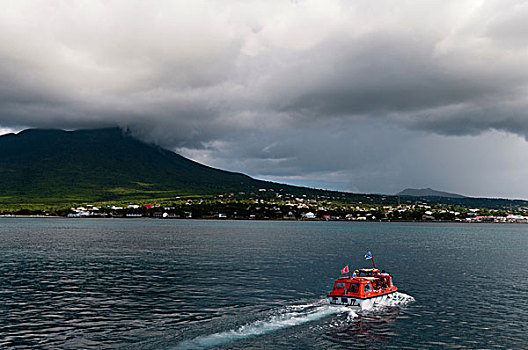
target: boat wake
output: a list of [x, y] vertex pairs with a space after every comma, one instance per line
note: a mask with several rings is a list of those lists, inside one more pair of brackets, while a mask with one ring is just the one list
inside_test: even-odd
[[328, 305], [328, 301], [324, 298], [314, 303], [288, 306], [264, 320], [258, 320], [235, 329], [227, 331], [199, 337], [179, 343], [174, 349], [200, 349], [217, 347], [225, 344], [266, 334], [282, 329], [296, 326], [324, 318], [330, 315], [340, 313], [349, 313], [349, 317], [353, 318], [357, 315], [349, 308], [345, 307], [337, 307]]
[[329, 324], [325, 325], [325, 337], [328, 341], [338, 344], [344, 348], [379, 348], [381, 344], [388, 343], [394, 334], [394, 326], [390, 325], [399, 318], [407, 305], [415, 301], [413, 297], [404, 293], [399, 292], [390, 299], [385, 299], [372, 308], [362, 310], [357, 312], [357, 317], [351, 320], [337, 317], [333, 318]]
[[[191, 340], [184, 341], [175, 346], [173, 350], [194, 349], [202, 349], [218, 347], [233, 342], [263, 335], [279, 330], [300, 325], [321, 319], [334, 314], [348, 314], [347, 321], [350, 322], [359, 315], [349, 307], [329, 305], [326, 298], [312, 303], [287, 306], [265, 320], [258, 320], [235, 329], [198, 337]], [[402, 306], [414, 301], [413, 297], [403, 293], [398, 293], [396, 297], [385, 302], [368, 311], [374, 313], [376, 309], [395, 306]]]

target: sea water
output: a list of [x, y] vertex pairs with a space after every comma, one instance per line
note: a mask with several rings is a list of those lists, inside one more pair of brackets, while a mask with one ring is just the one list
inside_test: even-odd
[[[1, 218], [0, 226], [0, 348], [33, 349], [120, 349], [181, 349], [226, 348], [230, 349], [355, 348], [383, 349], [396, 348], [486, 348], [521, 349], [528, 344], [528, 225], [475, 224], [227, 221], [112, 219]], [[345, 264], [355, 268], [372, 266], [363, 257], [367, 250], [372, 251], [376, 265], [391, 273], [402, 297], [399, 302], [364, 311], [328, 305], [325, 297]]]

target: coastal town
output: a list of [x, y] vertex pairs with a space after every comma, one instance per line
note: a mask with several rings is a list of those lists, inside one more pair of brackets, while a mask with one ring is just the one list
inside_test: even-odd
[[486, 223], [528, 223], [528, 207], [494, 209], [486, 208], [473, 208], [456, 205], [427, 203], [423, 200], [407, 200], [402, 203], [391, 203], [383, 204], [359, 202], [355, 203], [348, 203], [338, 196], [325, 196], [295, 195], [262, 189], [257, 193], [229, 193], [213, 196], [176, 197], [166, 201], [146, 200], [122, 203], [86, 203], [65, 209], [32, 211], [22, 210], [2, 214], [6, 216], [28, 215], [45, 216], [59, 216], [71, 218], [138, 218], [183, 219], [254, 220], [295, 220], [318, 221], [406, 221]]

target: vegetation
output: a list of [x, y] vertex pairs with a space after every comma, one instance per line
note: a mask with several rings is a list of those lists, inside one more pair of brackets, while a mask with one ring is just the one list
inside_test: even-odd
[[170, 198], [160, 198], [126, 202], [82, 203], [75, 207], [19, 209], [3, 210], [3, 214], [24, 215], [48, 215], [90, 217], [139, 217], [213, 219], [307, 220], [402, 221], [459, 221], [528, 222], [528, 217], [523, 216], [528, 212], [528, 206], [509, 210], [502, 209], [470, 208], [462, 206], [442, 204], [431, 204], [419, 201], [402, 204], [347, 203], [345, 197], [338, 195], [331, 196], [323, 195], [305, 195], [298, 196], [285, 191], [263, 190], [253, 193], [228, 193], [220, 195], [197, 196], [193, 195]]
[[[528, 205], [527, 201], [517, 200], [459, 197], [461, 198], [396, 196], [345, 193], [285, 185], [253, 179], [243, 174], [225, 171], [204, 166], [165, 149], [138, 141], [118, 128], [94, 130], [82, 130], [69, 132], [58, 130], [26, 130], [16, 135], [12, 134], [0, 136], [0, 212], [13, 214], [52, 213], [64, 215], [72, 212], [70, 208], [89, 204], [100, 208], [105, 216], [116, 212], [111, 207], [124, 207], [122, 215], [134, 210], [152, 215], [162, 207], [175, 208], [163, 211], [182, 216], [191, 211], [194, 217], [210, 217], [222, 213], [231, 218], [301, 218], [304, 211], [313, 211], [317, 218], [360, 217], [368, 211], [369, 218], [393, 220], [416, 220], [424, 217], [427, 208], [449, 208], [445, 212], [439, 211], [435, 216], [448, 220], [454, 219], [454, 212], [464, 213], [471, 208], [481, 208], [480, 212], [500, 210], [519, 213]], [[128, 209], [130, 203], [155, 205], [153, 209]], [[386, 209], [406, 207], [405, 211]]]

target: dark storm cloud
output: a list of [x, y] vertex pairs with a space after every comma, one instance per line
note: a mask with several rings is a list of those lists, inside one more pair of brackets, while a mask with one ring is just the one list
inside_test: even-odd
[[[482, 80], [468, 79], [462, 76], [450, 76], [432, 59], [434, 47], [432, 42], [411, 42], [408, 38], [383, 34], [346, 42], [337, 41], [315, 48], [313, 55], [317, 59], [307, 62], [301, 62], [291, 72], [281, 72], [280, 76], [286, 76], [287, 89], [297, 95], [289, 96], [291, 100], [284, 103], [289, 111], [301, 110], [318, 115], [365, 115], [385, 117], [392, 112], [411, 112], [441, 106], [450, 105], [502, 91], [494, 84], [486, 84]], [[294, 86], [299, 80], [308, 82], [299, 89]]]
[[[107, 7], [98, 2], [70, 5], [58, 2], [48, 5], [11, 2], [3, 17], [0, 107], [2, 125], [79, 127], [115, 124], [139, 128], [138, 132], [177, 146], [192, 145], [229, 135], [229, 131], [262, 118], [271, 119], [269, 125], [282, 126], [319, 118], [380, 118], [409, 127], [447, 134], [463, 134], [499, 129], [526, 134], [524, 111], [527, 82], [525, 26], [526, 8], [521, 2], [513, 2], [496, 15], [497, 2], [486, 2], [481, 5], [468, 1], [466, 7], [447, 2], [428, 2], [426, 7], [403, 2], [395, 9], [388, 3], [375, 5], [360, 1], [353, 5], [336, 2], [271, 3], [267, 5], [231, 3], [229, 12], [213, 1], [204, 1], [191, 5], [160, 1], [148, 7], [140, 2], [114, 2]], [[224, 128], [227, 114], [232, 125]], [[182, 130], [171, 135], [166, 128]], [[517, 44], [504, 53], [503, 46]]]
[[424, 135], [499, 135], [502, 131], [528, 137], [528, 74], [527, 5], [522, 1], [386, 1], [229, 1], [199, 0], [191, 2], [158, 0], [147, 3], [135, 0], [106, 2], [10, 1], [4, 2], [0, 18], [0, 128], [42, 127], [75, 128], [118, 126], [129, 129], [141, 138], [176, 149], [205, 163], [277, 179], [315, 179], [346, 189], [370, 188], [369, 181], [380, 181], [379, 191], [398, 191], [408, 170], [401, 168], [402, 154], [428, 142]]

